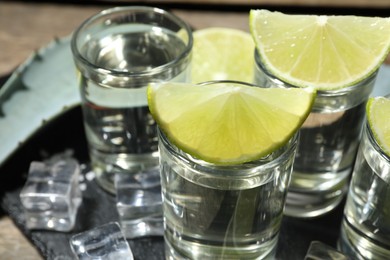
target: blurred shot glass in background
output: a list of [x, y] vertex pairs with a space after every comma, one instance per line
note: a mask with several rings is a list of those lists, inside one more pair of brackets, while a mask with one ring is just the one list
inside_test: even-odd
[[[390, 157], [382, 149], [378, 144], [377, 137], [374, 135], [368, 121], [365, 126], [355, 165], [344, 211], [344, 215], [339, 242], [339, 248], [354, 259], [389, 259], [390, 255]], [[387, 115], [386, 121], [390, 119], [390, 114]]]
[[[299, 141], [286, 203], [285, 214], [289, 216], [306, 218], [317, 217], [329, 212], [337, 206], [346, 195], [349, 177], [355, 160], [365, 114], [365, 104], [374, 86], [377, 73], [375, 71], [370, 77], [349, 87], [333, 90], [317, 90], [317, 96], [310, 114], [301, 128]], [[298, 87], [282, 81], [265, 69], [256, 50], [255, 55], [256, 68], [255, 73], [255, 84], [266, 87], [294, 88]]]
[[147, 103], [146, 88], [149, 83], [159, 81], [188, 81], [190, 74], [190, 64], [193, 41], [191, 29], [186, 23], [174, 15], [161, 9], [150, 7], [133, 6], [129, 7], [118, 7], [105, 10], [86, 20], [73, 34], [71, 45], [75, 63], [78, 70], [79, 84], [82, 101], [84, 123], [92, 167], [97, 176], [97, 180], [101, 187], [115, 195], [114, 177], [116, 173], [133, 174], [155, 168], [158, 164], [156, 125], [148, 110]]

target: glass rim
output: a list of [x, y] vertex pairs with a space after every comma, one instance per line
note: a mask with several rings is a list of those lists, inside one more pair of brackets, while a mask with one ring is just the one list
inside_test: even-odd
[[[277, 157], [269, 161], [266, 161], [267, 156], [277, 151], [277, 150], [272, 152], [266, 156], [261, 159], [256, 160], [245, 163], [231, 165], [215, 164], [196, 158], [185, 152], [172, 143], [163, 131], [158, 127], [158, 134], [159, 140], [170, 155], [179, 160], [184, 164], [190, 167], [193, 165], [197, 165], [202, 168], [202, 175], [213, 175], [213, 177], [217, 177], [209, 172], [217, 170], [224, 172], [225, 175], [223, 177], [240, 179], [243, 177], [251, 178], [262, 174], [264, 170], [272, 169], [280, 165], [283, 161], [287, 160], [292, 153], [294, 153], [297, 143], [299, 136], [299, 131], [296, 132], [283, 147], [287, 147], [285, 151], [281, 152]], [[233, 172], [230, 174], [226, 173]], [[263, 161], [265, 163], [260, 163]]]
[[230, 84], [242, 85], [247, 86], [254, 87], [258, 87], [257, 85], [250, 83], [242, 81], [236, 80], [209, 80], [211, 81], [199, 82], [201, 83], [196, 83], [196, 85], [202, 86], [206, 85], [223, 84], [229, 83]]
[[[351, 85], [342, 88], [331, 90], [317, 90], [317, 95], [328, 96], [337, 96], [345, 94], [350, 92], [356, 89], [361, 87], [361, 85], [365, 85], [368, 82], [374, 79], [378, 73], [379, 69], [379, 68], [374, 71], [367, 77], [360, 81], [356, 82]], [[285, 85], [291, 88], [301, 88], [299, 87], [291, 84], [277, 77], [268, 70], [263, 63], [261, 58], [256, 49], [255, 52], [255, 64], [257, 68], [261, 69], [261, 70], [266, 76], [274, 78], [281, 82]]]
[[[123, 76], [140, 77], [158, 74], [167, 69], [172, 67], [190, 55], [193, 45], [193, 36], [191, 27], [183, 20], [176, 15], [160, 8], [147, 6], [123, 6], [119, 7], [114, 7], [103, 10], [91, 16], [85, 20], [76, 28], [71, 37], [71, 50], [74, 56], [86, 66], [91, 68], [103, 74], [122, 77]], [[137, 72], [114, 70], [116, 69], [109, 69], [98, 66], [84, 57], [79, 50], [77, 40], [82, 32], [88, 25], [101, 18], [110, 15], [118, 13], [128, 12], [131, 11], [136, 11], [157, 13], [168, 18], [181, 27], [184, 28], [188, 36], [188, 41], [184, 50], [174, 60], [146, 71]]]

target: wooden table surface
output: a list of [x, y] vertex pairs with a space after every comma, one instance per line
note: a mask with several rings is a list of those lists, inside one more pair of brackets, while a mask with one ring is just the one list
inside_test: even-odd
[[[0, 77], [9, 74], [20, 64], [28, 58], [31, 53], [45, 45], [56, 37], [62, 37], [70, 35], [75, 28], [85, 19], [101, 10], [111, 7], [109, 1], [104, 1], [104, 5], [83, 5], [61, 4], [42, 2], [35, 2], [1, 1], [0, 6]], [[169, 9], [197, 29], [215, 26], [221, 26], [240, 29], [248, 31], [248, 11], [254, 6], [248, 6], [247, 10], [243, 6], [237, 7], [237, 1], [228, 0], [224, 1], [213, 0], [207, 2], [214, 4], [208, 11], [208, 6], [203, 6], [203, 10], [198, 7], [190, 9], [185, 3], [205, 3], [206, 1], [140, 1], [149, 4], [153, 2], [157, 7], [159, 3], [165, 3], [181, 2], [179, 6], [169, 5]], [[0, 215], [0, 259], [5, 260], [12, 259], [42, 259], [39, 253], [20, 232], [9, 217]], [[261, 8], [263, 3], [267, 8], [272, 3], [284, 8], [301, 6], [313, 8], [317, 5], [332, 8], [336, 6], [340, 7], [340, 3], [349, 8], [348, 12], [361, 12], [360, 6], [382, 14], [387, 10], [390, 16], [390, 0], [384, 0], [293, 0], [255, 0], [253, 1], [243, 1], [244, 4], [257, 4], [255, 8]], [[128, 4], [132, 1], [119, 1], [119, 3]], [[221, 2], [225, 4], [223, 8]], [[222, 9], [224, 11], [216, 11]]]

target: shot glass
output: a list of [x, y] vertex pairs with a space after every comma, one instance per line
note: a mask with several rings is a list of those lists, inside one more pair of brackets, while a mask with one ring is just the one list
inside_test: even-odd
[[297, 142], [296, 134], [285, 146], [259, 160], [232, 166], [222, 166], [213, 164], [194, 158], [181, 150], [169, 141], [163, 133], [159, 131], [160, 162], [163, 199], [165, 251], [166, 259], [262, 259], [274, 257], [280, 228], [288, 185], [290, 178]]
[[344, 217], [342, 223], [339, 244], [340, 250], [351, 256], [352, 259], [389, 259], [390, 255], [390, 157], [386, 155], [378, 145], [368, 124], [366, 123], [354, 168], [344, 211]]
[[193, 43], [192, 32], [188, 24], [169, 12], [153, 7], [132, 6], [130, 7], [118, 7], [105, 10], [88, 19], [77, 28], [72, 37], [71, 46], [75, 64], [78, 72], [84, 122], [92, 167], [97, 176], [97, 180], [101, 187], [114, 194], [115, 190], [114, 180], [116, 173], [132, 174], [158, 166], [158, 159], [156, 125], [148, 110], [146, 90], [149, 83], [160, 81], [189, 81], [191, 53]]
[[[345, 197], [347, 190], [347, 183], [353, 167], [361, 134], [362, 127], [365, 116], [365, 105], [373, 89], [377, 73], [376, 71], [370, 77], [347, 88], [325, 91], [318, 91], [315, 101], [310, 114], [300, 129], [300, 139], [298, 144], [291, 181], [288, 191], [285, 212], [288, 216], [304, 218], [318, 217], [327, 213], [334, 209]], [[263, 87], [272, 87], [293, 88], [298, 87], [282, 81], [267, 70], [263, 64], [257, 52], [255, 52], [255, 83]]]

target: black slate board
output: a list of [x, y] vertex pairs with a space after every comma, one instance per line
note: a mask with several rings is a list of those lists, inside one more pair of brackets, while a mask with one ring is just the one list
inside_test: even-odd
[[[69, 244], [69, 239], [72, 235], [109, 222], [118, 220], [113, 197], [99, 188], [94, 181], [86, 181], [86, 188], [83, 192], [83, 203], [79, 209], [76, 226], [72, 232], [66, 233], [47, 231], [30, 231], [25, 226], [24, 216], [19, 194], [24, 183], [29, 165], [32, 160], [43, 160], [55, 154], [62, 153], [69, 149], [73, 151], [73, 155], [80, 163], [88, 165], [88, 156], [82, 121], [81, 108], [77, 106], [51, 121], [36, 134], [26, 143], [22, 145], [10, 159], [5, 162], [0, 169], [0, 200], [2, 210], [11, 217], [17, 226], [30, 241], [34, 244], [45, 259], [74, 259]], [[277, 259], [303, 259], [311, 242], [315, 240], [320, 241], [332, 247], [336, 247], [342, 215], [343, 203], [331, 213], [316, 219], [309, 220], [286, 217], [283, 220], [277, 251]], [[157, 260], [164, 259], [164, 241], [162, 237], [149, 237], [147, 238], [129, 240], [129, 244], [133, 251], [135, 259]]]

